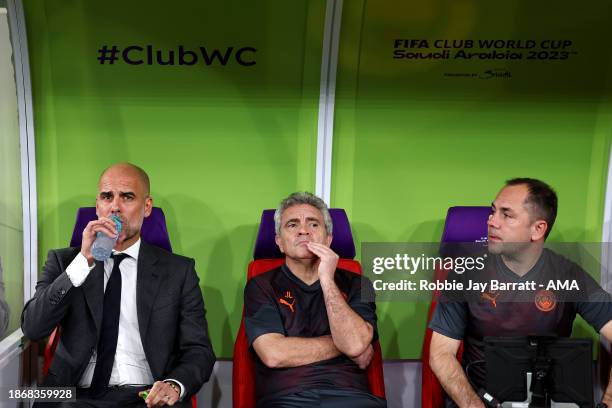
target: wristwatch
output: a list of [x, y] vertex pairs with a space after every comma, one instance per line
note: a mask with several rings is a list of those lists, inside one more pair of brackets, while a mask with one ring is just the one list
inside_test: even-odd
[[[175, 391], [176, 391], [180, 399], [181, 392], [181, 388], [175, 381], [169, 380], [163, 381], [166, 383]], [[603, 408], [607, 408], [607, 406], [605, 407], [601, 407]]]

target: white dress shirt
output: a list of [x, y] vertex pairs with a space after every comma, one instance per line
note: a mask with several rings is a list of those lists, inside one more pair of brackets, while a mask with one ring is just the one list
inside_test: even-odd
[[[137, 266], [141, 240], [140, 239], [122, 252], [128, 255], [119, 266], [122, 282], [118, 338], [115, 357], [109, 382], [109, 386], [118, 385], [146, 385], [153, 384], [153, 377], [142, 346], [138, 322], [136, 299]], [[81, 286], [94, 266], [89, 267], [87, 260], [80, 252], [65, 270], [75, 288]], [[97, 354], [95, 350], [77, 386], [85, 388], [90, 387], [94, 372]], [[104, 290], [113, 270], [114, 259], [110, 258], [104, 262]], [[181, 387], [180, 398], [184, 396], [184, 387], [179, 381], [171, 379]], [[114, 250], [114, 254], [121, 253]]]

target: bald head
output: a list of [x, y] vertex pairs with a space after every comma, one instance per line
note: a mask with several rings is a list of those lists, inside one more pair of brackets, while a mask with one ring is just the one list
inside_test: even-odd
[[99, 218], [107, 218], [114, 215], [120, 218], [123, 227], [118, 239], [115, 249], [122, 250], [134, 244], [140, 237], [140, 232], [144, 219], [150, 215], [153, 207], [153, 201], [149, 194], [150, 187], [148, 175], [139, 167], [129, 163], [121, 163], [110, 166], [102, 173], [98, 185], [98, 194], [96, 198], [96, 212]]
[[125, 162], [127, 163], [121, 163], [115, 164], [105, 169], [102, 173], [100, 177], [100, 182], [107, 175], [125, 175], [123, 176], [131, 175], [137, 177], [142, 184], [144, 188], [146, 197], [150, 195], [150, 183], [149, 178], [146, 172], [141, 168], [133, 164]]

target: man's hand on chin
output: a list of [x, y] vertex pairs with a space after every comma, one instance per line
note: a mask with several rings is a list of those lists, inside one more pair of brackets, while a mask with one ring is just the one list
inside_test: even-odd
[[313, 242], [309, 242], [307, 245], [309, 250], [317, 256], [319, 257], [318, 272], [319, 279], [322, 280], [330, 279], [333, 280], [339, 257], [338, 255], [327, 246], [322, 244]]

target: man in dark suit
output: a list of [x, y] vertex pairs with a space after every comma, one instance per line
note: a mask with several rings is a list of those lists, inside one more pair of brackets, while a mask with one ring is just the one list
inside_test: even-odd
[[[192, 259], [172, 254], [141, 241], [140, 232], [144, 218], [150, 215], [153, 203], [147, 174], [137, 166], [124, 162], [110, 167], [101, 175], [96, 203], [98, 219], [89, 223], [84, 230], [81, 247], [50, 251], [34, 296], [25, 306], [22, 315], [22, 330], [29, 339], [38, 340], [49, 335], [58, 324], [62, 330], [60, 340], [44, 386], [77, 386], [77, 402], [91, 406], [144, 405], [137, 392], [149, 389], [146, 406], [182, 405], [189, 406], [189, 400], [210, 377], [215, 358], [208, 335], [203, 299]], [[98, 232], [114, 238], [118, 232], [112, 214], [120, 218], [122, 226], [111, 258], [102, 262], [93, 260], [91, 249]]]

